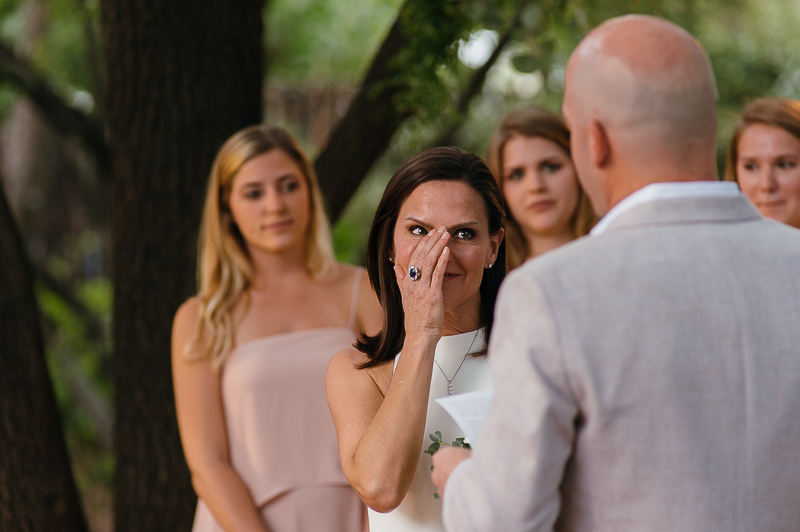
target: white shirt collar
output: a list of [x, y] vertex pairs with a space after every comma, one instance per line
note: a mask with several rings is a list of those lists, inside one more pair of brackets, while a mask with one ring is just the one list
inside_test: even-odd
[[698, 181], [694, 182], [682, 182], [654, 183], [646, 186], [629, 195], [614, 206], [590, 231], [590, 235], [594, 236], [604, 233], [614, 220], [635, 207], [645, 203], [659, 200], [670, 199], [700, 197], [711, 197], [734, 196], [740, 194], [738, 186], [735, 182], [705, 181]]

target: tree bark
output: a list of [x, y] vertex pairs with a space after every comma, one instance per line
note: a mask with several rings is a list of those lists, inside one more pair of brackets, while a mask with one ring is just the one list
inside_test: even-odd
[[72, 475], [58, 411], [45, 360], [38, 310], [33, 290], [31, 272], [20, 236], [0, 186], [0, 255], [4, 258], [0, 270], [0, 387], [0, 530], [39, 531], [83, 531], [87, 528]]
[[112, 154], [112, 252], [115, 400], [115, 532], [154, 530], [188, 530], [191, 526], [195, 499], [178, 436], [170, 368], [170, 333], [173, 314], [185, 298], [195, 292], [196, 239], [207, 178], [214, 155], [223, 141], [238, 129], [261, 121], [262, 45], [262, 0], [203, 0], [189, 5], [168, 0], [108, 0], [101, 2], [101, 21], [107, 73], [107, 127]]

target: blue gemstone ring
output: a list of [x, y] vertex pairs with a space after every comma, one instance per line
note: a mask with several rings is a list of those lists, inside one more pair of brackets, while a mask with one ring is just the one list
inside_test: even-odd
[[421, 277], [421, 271], [416, 267], [415, 266], [411, 266], [408, 271], [408, 275], [411, 279], [412, 281], [416, 281], [420, 279]]

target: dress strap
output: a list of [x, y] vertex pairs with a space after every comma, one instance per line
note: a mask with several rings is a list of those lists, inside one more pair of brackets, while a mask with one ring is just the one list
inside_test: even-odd
[[355, 330], [356, 318], [358, 306], [358, 302], [361, 280], [361, 279], [366, 269], [357, 266], [354, 276], [349, 315], [348, 322], [348, 328]]

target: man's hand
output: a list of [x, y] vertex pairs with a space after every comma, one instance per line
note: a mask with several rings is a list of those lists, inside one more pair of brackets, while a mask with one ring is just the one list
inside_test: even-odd
[[441, 447], [433, 456], [433, 470], [431, 476], [433, 482], [437, 488], [439, 495], [443, 498], [445, 485], [453, 469], [462, 461], [471, 457], [471, 451], [463, 448], [447, 447]]

